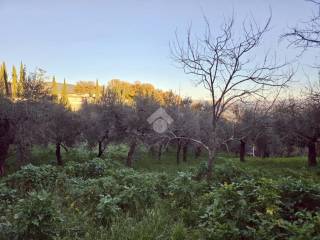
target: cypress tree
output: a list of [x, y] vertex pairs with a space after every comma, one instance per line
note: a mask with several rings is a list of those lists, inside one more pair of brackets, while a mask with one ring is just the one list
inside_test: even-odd
[[97, 78], [96, 82], [95, 91], [95, 101], [98, 102], [100, 98], [101, 94], [99, 85], [98, 80]]
[[64, 81], [63, 86], [62, 88], [60, 100], [60, 104], [64, 105], [67, 108], [71, 107], [70, 106], [68, 99], [67, 92], [67, 86], [65, 78]]
[[3, 62], [1, 67], [0, 82], [0, 86], [2, 94], [6, 95], [4, 96], [9, 96], [10, 92], [9, 91], [9, 87], [8, 78], [5, 62]]
[[12, 89], [12, 98], [15, 99], [17, 98], [18, 94], [18, 87], [17, 76], [17, 72], [15, 66], [13, 66], [12, 69], [12, 87], [11, 85]]
[[51, 94], [52, 96], [55, 100], [58, 99], [58, 88], [55, 78], [55, 76], [53, 76], [52, 84], [51, 89]]
[[26, 76], [25, 66], [24, 66], [21, 61], [20, 68], [20, 72], [18, 85], [17, 92], [18, 97], [22, 97], [24, 94], [24, 88]]
[[3, 77], [2, 64], [0, 66], [0, 95], [4, 95], [5, 90], [5, 86]]

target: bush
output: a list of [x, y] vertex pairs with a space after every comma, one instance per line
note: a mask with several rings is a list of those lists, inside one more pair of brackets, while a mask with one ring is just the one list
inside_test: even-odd
[[263, 178], [258, 180], [252, 179], [230, 184], [226, 183], [213, 189], [210, 196], [212, 203], [207, 207], [206, 212], [201, 218], [203, 222], [199, 225], [205, 228], [209, 238], [218, 239], [254, 239], [257, 230], [261, 227], [262, 223], [278, 217], [278, 211], [281, 203], [279, 200], [280, 196], [275, 184], [272, 180], [264, 179]]
[[114, 178], [110, 176], [111, 177], [107, 177], [96, 179], [90, 179], [86, 180], [79, 178], [75, 178], [68, 180], [67, 184], [67, 190], [66, 195], [68, 196], [69, 200], [74, 207], [86, 206], [86, 212], [94, 212], [96, 207], [100, 200], [101, 195], [109, 195], [113, 196], [118, 194], [120, 188]]
[[128, 146], [124, 144], [120, 144], [116, 145], [109, 145], [106, 150], [106, 154], [108, 159], [116, 160], [117, 161], [122, 162], [126, 159], [128, 151]]
[[76, 177], [91, 178], [96, 178], [112, 174], [113, 170], [119, 166], [118, 164], [108, 159], [95, 158], [91, 160], [83, 163], [71, 162], [67, 163], [65, 168], [65, 172], [70, 176]]
[[281, 212], [283, 217], [288, 220], [292, 220], [296, 219], [295, 215], [294, 213], [307, 210], [307, 211], [316, 212], [320, 210], [320, 185], [309, 181], [303, 181], [299, 179], [298, 180], [290, 177], [281, 180], [280, 184], [281, 194], [281, 200], [283, 203], [282, 210]]
[[205, 182], [201, 182], [193, 180], [192, 179], [192, 173], [190, 172], [178, 172], [178, 176], [173, 180], [169, 186], [169, 195], [170, 195], [173, 202], [173, 206], [176, 207], [181, 207], [188, 208], [192, 206], [192, 203], [197, 199], [195, 198], [199, 196], [202, 194], [206, 191], [208, 186]]
[[57, 236], [61, 230], [62, 224], [62, 218], [60, 213], [54, 203], [53, 196], [44, 190], [40, 192], [33, 192], [29, 193], [27, 198], [19, 200], [16, 205], [13, 206], [13, 223], [15, 236], [19, 239], [52, 239]]
[[47, 165], [35, 166], [29, 163], [20, 170], [13, 174], [7, 177], [6, 181], [7, 185], [18, 190], [22, 192], [27, 192], [37, 190], [46, 189], [50, 189], [55, 186], [55, 182], [57, 178], [58, 174], [57, 168], [51, 165]]
[[251, 176], [243, 169], [233, 164], [229, 163], [225, 163], [225, 164], [215, 166], [214, 170], [213, 175], [214, 180], [221, 183], [230, 183], [235, 181], [239, 181], [242, 178], [250, 178]]
[[102, 195], [98, 204], [96, 208], [96, 216], [99, 221], [101, 224], [110, 226], [112, 219], [116, 217], [120, 210], [120, 209], [117, 204], [118, 204], [119, 200], [118, 198], [113, 198], [109, 195], [105, 195], [105, 196]]
[[117, 181], [121, 188], [118, 196], [120, 200], [119, 204], [120, 204], [121, 208], [126, 211], [130, 211], [135, 213], [153, 205], [157, 199], [158, 195], [156, 191], [156, 175], [139, 173], [131, 169], [122, 169], [115, 172], [114, 175]]

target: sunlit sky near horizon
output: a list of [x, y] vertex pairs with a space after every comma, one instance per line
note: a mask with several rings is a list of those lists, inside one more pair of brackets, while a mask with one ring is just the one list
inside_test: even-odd
[[267, 33], [258, 53], [262, 54], [267, 51], [276, 51], [279, 61], [287, 60], [294, 61], [294, 67], [297, 71], [295, 85], [303, 85], [309, 78], [315, 81], [318, 77], [317, 71], [310, 66], [318, 62], [319, 53], [314, 50], [297, 57], [300, 52], [298, 49], [288, 49], [285, 41], [279, 41], [279, 36], [291, 26], [294, 26], [301, 21], [309, 19], [313, 10], [313, 5], [303, 0], [196, 0], [63, 0], [0, 0], [0, 25], [1, 29], [0, 46], [0, 61], [5, 61], [10, 68], [14, 64], [18, 66], [21, 60], [30, 72], [37, 67], [45, 69], [50, 76], [55, 75], [59, 83], [66, 77], [68, 83], [74, 83], [80, 80], [92, 80], [99, 79], [101, 85], [112, 79], [119, 79], [131, 82], [137, 81], [153, 83], [157, 88], [166, 90], [170, 89], [184, 96], [189, 96], [199, 99], [207, 98], [207, 92], [200, 87], [195, 87], [190, 76], [185, 75], [182, 70], [178, 68], [170, 56], [169, 42], [173, 40], [176, 29], [181, 37], [191, 22], [195, 33], [202, 34], [204, 25], [202, 16], [206, 15], [214, 27], [219, 26], [224, 19], [234, 14], [236, 21], [240, 21], [249, 16], [253, 16], [260, 25], [268, 18], [271, 8], [272, 12], [271, 30]]

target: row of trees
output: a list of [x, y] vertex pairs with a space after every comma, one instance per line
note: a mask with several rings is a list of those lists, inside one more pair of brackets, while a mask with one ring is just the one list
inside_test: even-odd
[[13, 98], [21, 97], [25, 94], [24, 93], [23, 91], [26, 80], [26, 72], [25, 67], [21, 62], [20, 66], [20, 70], [19, 79], [15, 66], [12, 67], [12, 71], [11, 82], [10, 84], [10, 78], [8, 75], [8, 73], [5, 62], [3, 62], [0, 67], [0, 94], [4, 95], [9, 97], [10, 96]]
[[[56, 156], [57, 164], [63, 165], [61, 154], [62, 149], [66, 150], [70, 147], [85, 142], [89, 148], [97, 149], [97, 156], [102, 157], [110, 143], [128, 143], [129, 149], [126, 164], [132, 167], [134, 153], [139, 145], [146, 145], [160, 160], [163, 151], [169, 147], [176, 151], [176, 160], [179, 165], [181, 153], [183, 161], [187, 161], [188, 154], [192, 151], [197, 156], [206, 151], [210, 155], [210, 145], [213, 141], [209, 133], [212, 129], [212, 104], [205, 102], [194, 103], [189, 99], [178, 100], [177, 96], [173, 94], [164, 99], [164, 105], [151, 95], [140, 93], [135, 96], [132, 105], [122, 101], [113, 90], [107, 89], [97, 103], [84, 103], [80, 111], [72, 112], [62, 101], [58, 101], [42, 87], [36, 94], [24, 99], [13, 102], [7, 97], [1, 97], [1, 108], [0, 136], [1, 146], [0, 159], [1, 173], [4, 174], [4, 164], [10, 146], [17, 151], [21, 163], [27, 162], [32, 145], [37, 144], [41, 145], [54, 144], [56, 148]], [[248, 151], [250, 146], [255, 146], [255, 154], [262, 157], [273, 156], [294, 155], [298, 149], [308, 148], [308, 166], [316, 166], [316, 143], [320, 136], [320, 91], [316, 88], [311, 89], [304, 98], [283, 100], [276, 103], [267, 101], [239, 103], [232, 106], [218, 121], [215, 130], [217, 135], [215, 139], [216, 151], [227, 151], [240, 154], [240, 161], [245, 161], [245, 155]], [[160, 134], [154, 131], [147, 118], [159, 108], [163, 108], [174, 120], [165, 133]], [[31, 81], [38, 81], [39, 73], [34, 73]]]

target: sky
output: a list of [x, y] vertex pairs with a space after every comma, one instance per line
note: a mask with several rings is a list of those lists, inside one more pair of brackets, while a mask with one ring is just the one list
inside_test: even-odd
[[194, 34], [201, 34], [204, 29], [203, 14], [207, 17], [215, 30], [225, 19], [233, 15], [238, 22], [252, 16], [258, 24], [263, 24], [272, 11], [272, 19], [270, 30], [266, 35], [261, 47], [257, 52], [262, 54], [267, 51], [277, 52], [278, 61], [292, 61], [296, 71], [295, 84], [302, 85], [309, 79], [318, 79], [317, 71], [310, 66], [317, 63], [318, 52], [310, 51], [298, 57], [300, 50], [288, 48], [285, 41], [279, 41], [279, 36], [290, 27], [309, 18], [314, 10], [313, 5], [303, 0], [152, 0], [13, 0], [0, 0], [0, 61], [5, 61], [9, 68], [13, 64], [19, 66], [21, 60], [26, 66], [28, 71], [33, 71], [37, 66], [45, 70], [49, 76], [55, 75], [58, 82], [62, 82], [65, 77], [69, 84], [82, 80], [92, 80], [99, 79], [100, 84], [105, 84], [112, 79], [119, 79], [131, 82], [138, 81], [152, 83], [158, 88], [166, 90], [171, 89], [177, 93], [199, 99], [206, 99], [209, 95], [203, 88], [195, 86], [190, 75], [185, 75], [173, 60], [170, 54], [169, 43], [174, 40], [175, 32], [183, 38], [186, 28], [192, 23]]

